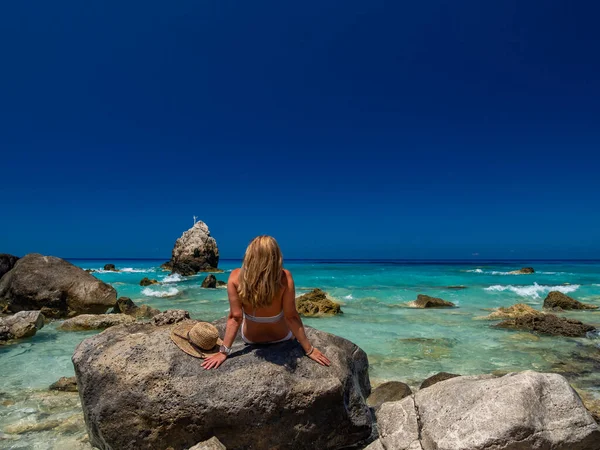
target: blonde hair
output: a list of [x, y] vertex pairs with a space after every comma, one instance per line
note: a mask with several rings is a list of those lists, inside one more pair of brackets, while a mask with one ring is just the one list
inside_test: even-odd
[[274, 298], [282, 287], [282, 279], [283, 257], [277, 241], [271, 236], [262, 235], [253, 239], [247, 247], [243, 261], [238, 287], [238, 294], [243, 304], [258, 308], [268, 306], [272, 304]]

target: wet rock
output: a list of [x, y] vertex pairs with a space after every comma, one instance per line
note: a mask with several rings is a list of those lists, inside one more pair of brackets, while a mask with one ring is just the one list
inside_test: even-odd
[[69, 392], [78, 392], [77, 385], [77, 381], [75, 376], [72, 377], [62, 377], [57, 381], [51, 385], [50, 385], [49, 389], [51, 390]]
[[216, 288], [217, 286], [217, 281], [215, 276], [211, 274], [210, 273], [203, 281], [201, 287], [206, 288]]
[[542, 312], [537, 310], [533, 308], [528, 305], [520, 303], [522, 304], [516, 304], [509, 307], [500, 307], [495, 311], [484, 317], [482, 319], [494, 320], [505, 319], [509, 319], [531, 315], [539, 315], [543, 314]]
[[149, 279], [148, 277], [144, 277], [140, 282], [140, 286], [148, 286], [156, 284], [160, 284], [159, 283], [157, 280], [153, 279]]
[[0, 278], [2, 278], [4, 274], [8, 272], [12, 269], [19, 258], [19, 257], [13, 255], [7, 254], [0, 254]]
[[215, 240], [211, 235], [207, 226], [203, 221], [198, 221], [177, 240], [172, 251], [172, 256], [171, 261], [173, 272], [183, 275], [189, 275], [197, 273], [201, 271], [213, 269], [218, 266], [219, 258], [218, 248]]
[[461, 285], [451, 285], [446, 287], [447, 289], [456, 290], [460, 290], [467, 289], [467, 286]]
[[412, 306], [418, 308], [426, 308], [449, 307], [454, 307], [455, 305], [454, 303], [440, 299], [442, 298], [431, 297], [427, 295], [419, 294], [416, 300], [409, 303], [411, 307]]
[[40, 421], [23, 420], [19, 422], [5, 426], [4, 429], [5, 432], [11, 434], [21, 434], [33, 432], [38, 432], [51, 430], [56, 428], [62, 423], [61, 420], [55, 419], [48, 419]]
[[337, 303], [328, 298], [326, 293], [320, 289], [316, 288], [310, 292], [296, 298], [296, 304], [299, 314], [307, 317], [316, 316], [328, 316], [340, 314], [342, 313], [340, 304]]
[[112, 312], [116, 314], [120, 314], [120, 313], [129, 315], [138, 319], [149, 319], [161, 313], [161, 311], [144, 304], [139, 306], [135, 305], [135, 304], [130, 298], [126, 297], [120, 297], [117, 301], [116, 305]]
[[213, 437], [206, 441], [197, 444], [189, 449], [190, 450], [226, 450], [226, 448], [214, 435]]
[[160, 265], [160, 267], [162, 270], [171, 272], [173, 269], [172, 263], [169, 261], [166, 262]]
[[189, 320], [190, 318], [189, 312], [185, 310], [168, 310], [164, 312], [154, 316], [152, 319], [152, 323], [156, 326], [161, 326], [170, 325], [185, 320]]
[[194, 275], [198, 272], [195, 270], [189, 265], [185, 263], [181, 262], [182, 263], [174, 263], [172, 267], [173, 267], [172, 273], [177, 273], [183, 276], [192, 276]]
[[367, 402], [368, 406], [377, 409], [385, 402], [396, 401], [400, 400], [412, 394], [412, 391], [407, 384], [397, 381], [391, 381], [382, 384], [372, 391], [371, 395], [368, 397]]
[[577, 300], [572, 298], [561, 292], [557, 291], [551, 291], [545, 299], [544, 302], [543, 307], [547, 309], [554, 309], [558, 308], [562, 310], [579, 310], [598, 309], [598, 306], [587, 304], [582, 303]]
[[9, 311], [14, 313], [28, 310], [41, 310], [45, 317], [56, 318], [72, 316], [79, 314], [101, 314], [114, 306], [116, 302], [116, 292], [114, 288], [81, 269], [60, 258], [35, 254], [28, 254], [16, 262], [12, 270], [5, 274], [0, 281], [0, 310], [3, 306]]
[[59, 330], [66, 331], [78, 331], [102, 329], [124, 324], [129, 324], [135, 322], [135, 318], [125, 314], [84, 314], [65, 320], [58, 328]]
[[217, 280], [217, 287], [225, 287], [227, 286], [227, 282], [221, 281], [222, 280]]
[[112, 271], [116, 272], [118, 271], [115, 266], [114, 264], [105, 264], [103, 270], [106, 271]]
[[585, 324], [576, 320], [559, 317], [553, 314], [542, 314], [540, 315], [527, 315], [506, 320], [496, 325], [494, 327], [509, 329], [523, 330], [545, 334], [570, 337], [585, 337], [588, 332], [595, 330], [594, 326]]
[[13, 315], [4, 317], [0, 317], [0, 341], [25, 338], [34, 336], [39, 329], [43, 328], [44, 324], [44, 315], [39, 311], [21, 311]]
[[512, 271], [508, 273], [516, 275], [527, 274], [531, 274], [535, 273], [534, 269], [531, 267], [525, 267], [518, 270]]
[[420, 389], [424, 389], [432, 386], [437, 383], [460, 376], [461, 375], [444, 372], [440, 372], [424, 380], [420, 385]]

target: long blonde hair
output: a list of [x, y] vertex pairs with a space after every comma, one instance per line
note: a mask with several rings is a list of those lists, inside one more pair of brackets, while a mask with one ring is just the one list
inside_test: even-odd
[[248, 246], [245, 253], [238, 285], [238, 294], [243, 304], [258, 308], [268, 306], [272, 304], [274, 298], [282, 287], [282, 279], [283, 257], [277, 241], [272, 236], [262, 235], [253, 239]]

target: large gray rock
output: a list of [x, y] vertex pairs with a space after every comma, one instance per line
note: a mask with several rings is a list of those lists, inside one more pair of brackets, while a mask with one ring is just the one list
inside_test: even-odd
[[516, 450], [539, 449], [566, 450], [600, 450], [600, 429], [575, 392], [564, 377], [556, 374], [547, 374], [529, 371], [520, 373], [512, 373], [497, 379], [489, 375], [458, 377], [441, 382], [420, 391], [414, 395], [397, 402], [383, 403], [377, 414], [377, 423], [380, 435], [379, 442], [374, 443], [368, 449], [455, 450]]
[[84, 314], [65, 320], [58, 328], [59, 330], [66, 331], [79, 331], [104, 329], [118, 325], [127, 324], [135, 322], [135, 317], [125, 314]]
[[29, 254], [17, 261], [12, 270], [0, 279], [0, 308], [5, 307], [8, 311], [13, 312], [28, 310], [41, 310], [44, 315], [52, 318], [72, 316], [85, 313], [94, 314], [104, 313], [109, 308], [114, 306], [116, 302], [116, 292], [114, 288], [81, 269], [60, 258], [35, 254]]
[[4, 317], [0, 317], [0, 328], [2, 332], [0, 337], [0, 341], [30, 337], [36, 334], [36, 332], [44, 326], [44, 315], [39, 311], [21, 311], [13, 315]]
[[0, 254], [0, 278], [2, 278], [4, 274], [11, 270], [14, 266], [19, 257], [13, 255], [7, 254]]
[[[350, 445], [367, 438], [371, 434], [372, 418], [364, 399], [370, 394], [367, 356], [361, 349], [349, 341], [308, 327], [307, 333], [313, 344], [325, 353], [332, 362], [330, 367], [321, 366], [306, 357], [297, 342], [292, 341], [266, 346], [245, 346], [238, 336], [233, 346], [234, 353], [219, 369], [206, 371], [201, 368], [201, 361], [182, 352], [170, 341], [169, 334], [172, 327], [138, 324], [114, 327], [83, 341], [77, 348], [73, 357], [79, 391], [91, 444], [101, 450], [120, 449], [161, 448], [186, 449], [215, 435], [229, 449], [335, 449]], [[216, 323], [222, 337], [226, 323], [222, 320]]]
[[172, 251], [172, 258], [170, 262], [173, 272], [185, 275], [190, 275], [202, 271], [210, 271], [218, 266], [219, 258], [218, 248], [215, 239], [211, 237], [210, 232], [206, 224], [202, 221], [198, 221], [177, 240]]
[[371, 407], [377, 409], [385, 402], [396, 401], [400, 400], [412, 394], [411, 388], [405, 383], [397, 381], [390, 381], [380, 385], [375, 389], [371, 393], [367, 400], [367, 404]]

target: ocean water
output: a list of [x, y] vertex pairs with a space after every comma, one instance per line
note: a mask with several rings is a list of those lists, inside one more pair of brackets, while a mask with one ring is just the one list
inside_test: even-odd
[[[321, 288], [342, 304], [343, 314], [335, 317], [303, 319], [306, 324], [344, 337], [356, 343], [368, 353], [372, 384], [390, 380], [400, 380], [417, 387], [424, 378], [441, 371], [463, 374], [499, 373], [529, 369], [564, 373], [589, 404], [600, 405], [600, 338], [593, 336], [582, 338], [549, 337], [491, 328], [495, 322], [480, 319], [494, 308], [522, 302], [540, 310], [546, 294], [552, 290], [562, 291], [581, 301], [600, 306], [600, 262], [575, 262], [563, 261], [527, 263], [535, 267], [537, 273], [530, 275], [512, 275], [507, 273], [523, 266], [522, 262], [447, 262], [429, 263], [376, 261], [289, 261], [285, 266], [293, 272], [298, 295], [316, 287]], [[35, 336], [15, 345], [0, 347], [0, 448], [88, 448], [77, 395], [48, 393], [47, 387], [62, 376], [72, 376], [74, 372], [70, 359], [76, 344], [94, 332], [59, 332], [56, 322], [48, 325]], [[205, 274], [188, 277], [173, 276], [158, 267], [164, 261], [132, 260], [122, 261], [81, 260], [72, 262], [83, 268], [100, 269], [110, 261], [120, 269], [119, 273], [99, 271], [94, 275], [116, 288], [119, 296], [130, 296], [136, 304], [147, 304], [162, 310], [175, 308], [189, 310], [193, 318], [209, 321], [222, 317], [228, 313], [227, 289], [202, 289], [201, 284]], [[414, 309], [406, 305], [420, 293], [455, 302], [457, 309]], [[575, 318], [600, 328], [600, 310], [562, 313], [566, 317]], [[215, 276], [226, 282], [230, 271], [240, 264], [236, 261], [222, 261], [219, 267], [226, 271]], [[142, 288], [138, 282], [144, 277], [160, 280], [160, 284]], [[19, 428], [36, 427], [41, 430], [24, 433]], [[465, 289], [451, 289], [454, 285]]]

